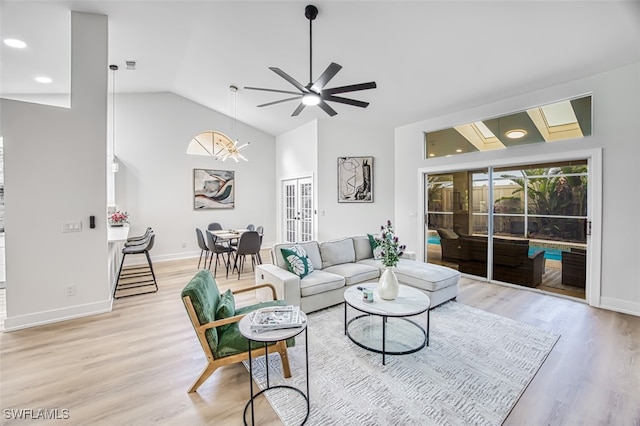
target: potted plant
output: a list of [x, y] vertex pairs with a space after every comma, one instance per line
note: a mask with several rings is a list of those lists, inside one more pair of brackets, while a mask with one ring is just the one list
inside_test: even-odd
[[126, 212], [117, 211], [115, 212], [109, 216], [109, 224], [113, 227], [122, 226], [126, 223], [130, 223], [128, 221], [128, 213]]
[[399, 290], [399, 284], [396, 276], [393, 270], [396, 266], [406, 247], [400, 244], [398, 238], [395, 234], [391, 221], [388, 220], [386, 225], [381, 227], [381, 233], [375, 237], [377, 245], [381, 252], [381, 260], [385, 268], [380, 278], [378, 286], [378, 293], [382, 299], [392, 300], [397, 297]]

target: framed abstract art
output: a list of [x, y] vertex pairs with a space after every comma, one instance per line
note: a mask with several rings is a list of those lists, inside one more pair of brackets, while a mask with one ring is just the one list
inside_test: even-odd
[[338, 179], [338, 203], [369, 203], [373, 202], [373, 157], [338, 157]]
[[222, 170], [194, 169], [193, 174], [194, 210], [211, 209], [231, 209], [235, 207], [235, 172]]

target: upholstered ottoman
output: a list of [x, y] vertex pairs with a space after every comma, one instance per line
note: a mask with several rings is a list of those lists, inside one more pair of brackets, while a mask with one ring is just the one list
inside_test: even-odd
[[[398, 265], [393, 269], [399, 282], [419, 289], [425, 292], [431, 298], [431, 307], [437, 306], [449, 300], [456, 298], [458, 293], [458, 285], [461, 275], [458, 271], [448, 267], [406, 259], [400, 259]], [[372, 259], [363, 259], [358, 262], [380, 267], [383, 268], [380, 261]]]

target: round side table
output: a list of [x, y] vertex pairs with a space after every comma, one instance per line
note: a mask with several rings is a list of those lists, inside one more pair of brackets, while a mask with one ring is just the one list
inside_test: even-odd
[[[243, 420], [245, 425], [247, 425], [246, 416], [249, 405], [251, 408], [251, 424], [254, 425], [254, 399], [264, 393], [270, 390], [279, 388], [290, 389], [300, 394], [306, 400], [306, 414], [301, 424], [302, 426], [307, 420], [310, 412], [309, 391], [308, 341], [307, 320], [306, 314], [300, 311], [301, 318], [303, 321], [302, 326], [294, 328], [289, 328], [266, 331], [253, 331], [250, 326], [251, 322], [250, 315], [247, 315], [240, 320], [239, 325], [239, 332], [248, 340], [249, 356], [250, 390], [250, 399], [245, 406], [243, 413]], [[302, 333], [304, 330], [305, 336], [306, 382], [306, 394], [296, 387], [285, 385], [270, 386], [269, 379], [269, 361], [267, 349], [268, 344], [292, 338]], [[265, 355], [266, 377], [266, 387], [254, 395], [253, 386], [253, 379], [252, 356], [251, 346], [252, 342], [259, 342], [264, 343]]]

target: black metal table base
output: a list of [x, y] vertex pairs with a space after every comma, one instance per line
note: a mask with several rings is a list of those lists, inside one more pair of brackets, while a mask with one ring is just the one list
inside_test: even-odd
[[308, 419], [310, 412], [309, 389], [309, 371], [308, 336], [308, 332], [305, 326], [305, 347], [306, 369], [306, 395], [299, 389], [295, 387], [287, 385], [280, 385], [270, 386], [269, 379], [269, 363], [267, 343], [270, 342], [264, 342], [265, 356], [266, 382], [266, 387], [254, 395], [253, 386], [253, 378], [252, 357], [251, 344], [252, 340], [248, 339], [249, 351], [250, 394], [251, 396], [245, 407], [243, 413], [243, 417], [244, 425], [248, 425], [246, 418], [248, 408], [251, 407], [251, 425], [255, 425], [254, 402], [255, 398], [273, 389], [290, 389], [295, 391], [301, 395], [306, 401], [306, 414], [301, 423], [301, 426], [305, 424]]
[[[386, 355], [404, 355], [414, 353], [429, 345], [430, 311], [431, 310], [427, 309], [427, 325], [426, 330], [417, 323], [405, 317], [399, 317], [384, 315], [380, 315], [369, 313], [364, 313], [353, 318], [347, 321], [347, 305], [358, 311], [363, 312], [358, 309], [345, 303], [344, 312], [345, 335], [354, 343], [358, 346], [372, 352], [382, 354], [383, 365], [386, 365]], [[387, 350], [386, 347], [386, 327], [388, 318], [393, 318], [402, 320], [414, 325], [418, 329], [422, 332], [424, 339], [419, 345], [414, 348], [410, 348], [406, 350], [399, 351]], [[349, 325], [358, 320], [369, 317], [372, 316], [378, 316], [382, 318], [382, 350], [364, 344], [352, 336], [349, 331]]]

